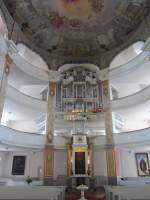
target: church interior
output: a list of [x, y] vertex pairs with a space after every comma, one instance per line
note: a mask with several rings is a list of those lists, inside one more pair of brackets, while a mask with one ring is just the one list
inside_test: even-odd
[[150, 0], [144, 0], [9, 0], [0, 0], [0, 127], [0, 199], [5, 199], [74, 200], [117, 200], [150, 199]]

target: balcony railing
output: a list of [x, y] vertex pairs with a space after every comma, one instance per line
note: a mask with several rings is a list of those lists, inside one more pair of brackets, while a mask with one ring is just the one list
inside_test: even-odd
[[45, 143], [45, 136], [40, 134], [30, 133], [19, 131], [12, 129], [8, 127], [2, 126], [0, 126], [0, 143], [12, 146], [16, 146], [30, 148], [43, 148], [43, 147]]

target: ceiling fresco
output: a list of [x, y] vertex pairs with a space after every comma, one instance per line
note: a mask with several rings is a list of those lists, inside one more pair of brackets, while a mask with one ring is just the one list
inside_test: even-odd
[[61, 58], [66, 55], [79, 58], [85, 56], [85, 57], [99, 55], [103, 52], [107, 52], [124, 43], [134, 32], [150, 11], [150, 0], [3, 0], [8, 10], [15, 20], [26, 38], [43, 51], [46, 51], [46, 55], [59, 55]]
[[[78, 32], [85, 31], [89, 31], [94, 33], [94, 29], [98, 28], [100, 24], [100, 15], [104, 8], [104, 0], [94, 0], [96, 1], [90, 0], [54, 0], [56, 1], [50, 0], [52, 1], [46, 0], [42, 1], [40, 0], [31, 0], [33, 6], [37, 12], [40, 16], [45, 16], [49, 22], [52, 27], [58, 30], [66, 33], [67, 32], [69, 28], [70, 29], [74, 31], [80, 31]], [[73, 36], [73, 34], [70, 35]]]

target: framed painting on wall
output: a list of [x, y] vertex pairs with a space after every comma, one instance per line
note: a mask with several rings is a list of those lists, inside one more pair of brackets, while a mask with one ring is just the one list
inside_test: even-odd
[[148, 153], [137, 153], [135, 154], [136, 162], [138, 176], [150, 176], [150, 169], [149, 164]]
[[14, 156], [13, 158], [12, 171], [12, 175], [24, 175], [25, 168], [25, 164], [26, 156]]

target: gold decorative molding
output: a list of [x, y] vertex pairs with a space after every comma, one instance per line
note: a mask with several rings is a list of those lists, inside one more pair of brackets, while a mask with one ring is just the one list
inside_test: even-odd
[[53, 140], [53, 135], [52, 131], [49, 131], [46, 136], [46, 140], [47, 138], [46, 143], [47, 144], [52, 144]]
[[114, 184], [115, 186], [117, 183], [117, 176], [116, 159], [115, 150], [112, 146], [112, 148], [107, 148], [106, 151], [107, 169], [108, 183], [110, 185]]
[[70, 144], [67, 144], [67, 175], [70, 176], [72, 175], [72, 148]]
[[54, 151], [52, 147], [45, 147], [44, 152], [44, 177], [48, 177], [53, 176], [54, 164]]
[[10, 66], [13, 62], [13, 59], [8, 55], [10, 54], [6, 54], [5, 57], [5, 64], [4, 71], [7, 77], [10, 73]]
[[94, 174], [93, 165], [94, 164], [93, 159], [93, 144], [89, 144], [88, 151], [88, 158], [90, 162], [88, 165], [88, 172], [90, 173], [87, 173], [91, 176], [95, 175]]
[[54, 81], [49, 81], [49, 92], [51, 96], [55, 96], [56, 90], [56, 82]]
[[12, 64], [13, 63], [13, 59], [8, 55], [10, 54], [6, 54], [5, 59], [5, 65], [8, 66]]
[[110, 81], [106, 80], [103, 80], [105, 81], [102, 81], [103, 95], [105, 95], [105, 97], [108, 97], [109, 95], [109, 83], [108, 82]]
[[5, 65], [5, 69], [4, 70], [6, 75], [8, 76], [10, 73], [10, 66], [9, 65]]

